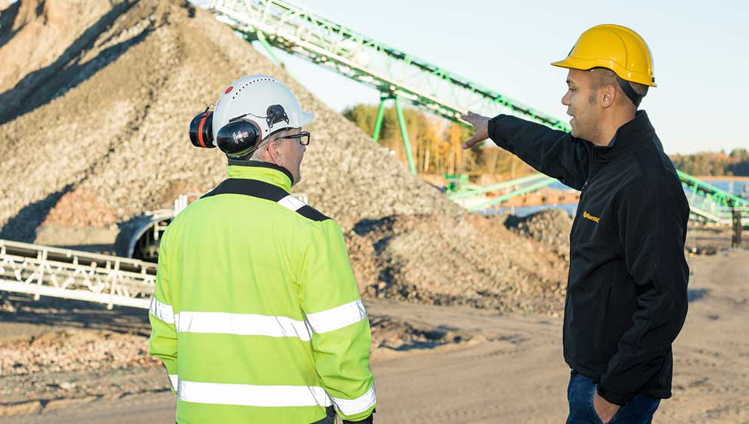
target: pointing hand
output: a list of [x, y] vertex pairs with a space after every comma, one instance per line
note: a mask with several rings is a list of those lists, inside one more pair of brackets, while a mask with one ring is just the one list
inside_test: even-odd
[[466, 115], [462, 115], [461, 119], [470, 123], [474, 127], [476, 131], [475, 135], [465, 142], [462, 146], [463, 149], [469, 149], [479, 142], [488, 138], [488, 123], [490, 118], [479, 115], [469, 111]]

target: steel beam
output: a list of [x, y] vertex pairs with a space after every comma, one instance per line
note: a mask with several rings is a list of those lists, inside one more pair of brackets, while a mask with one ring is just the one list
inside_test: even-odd
[[405, 149], [410, 172], [414, 175], [417, 174], [412, 157], [411, 148], [409, 140], [407, 128], [402, 109], [400, 103], [397, 93], [394, 98], [399, 125], [403, 143]]
[[468, 211], [473, 212], [487, 207], [492, 206], [510, 199], [519, 195], [525, 194], [539, 189], [546, 186], [550, 184], [555, 180], [552, 179], [549, 179], [542, 181], [522, 188], [482, 203], [478, 205], [468, 208]]
[[547, 179], [551, 178], [541, 174], [536, 174], [534, 175], [520, 178], [513, 180], [491, 185], [477, 189], [458, 193], [450, 194], [448, 197], [453, 200], [478, 196], [488, 192], [504, 189], [510, 187], [535, 181], [541, 179]]
[[377, 142], [380, 136], [381, 128], [384, 117], [384, 113], [385, 109], [384, 110], [385, 102], [388, 97], [383, 94], [380, 99], [380, 103], [375, 123], [373, 135], [373, 141]]

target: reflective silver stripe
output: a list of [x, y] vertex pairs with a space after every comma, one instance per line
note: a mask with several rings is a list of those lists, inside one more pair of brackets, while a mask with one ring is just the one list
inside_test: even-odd
[[295, 211], [306, 205], [305, 203], [295, 197], [291, 195], [288, 195], [281, 200], [277, 202], [287, 208], [293, 211]]
[[311, 338], [311, 331], [306, 322], [295, 320], [282, 316], [269, 316], [253, 314], [239, 314], [216, 312], [187, 312], [183, 311], [175, 316], [177, 333], [205, 333], [266, 336], [277, 337], [295, 337], [308, 342]]
[[310, 386], [271, 386], [196, 382], [179, 380], [178, 399], [187, 402], [211, 404], [234, 405], [265, 407], [291, 407], [314, 406], [328, 406], [332, 404], [330, 399], [322, 387]]
[[175, 322], [172, 306], [158, 301], [154, 296], [151, 300], [151, 304], [149, 310], [150, 313], [160, 320], [168, 324], [174, 324]]
[[376, 391], [373, 383], [370, 388], [364, 395], [352, 400], [337, 398], [333, 397], [332, 400], [335, 405], [340, 411], [344, 415], [348, 416], [357, 414], [365, 411], [376, 405]]
[[174, 374], [169, 374], [168, 376], [172, 390], [176, 391], [178, 387], [178, 384], [179, 380], [178, 375]]
[[367, 318], [367, 312], [361, 299], [331, 309], [306, 315], [307, 320], [315, 333], [323, 333], [333, 331], [351, 325]]

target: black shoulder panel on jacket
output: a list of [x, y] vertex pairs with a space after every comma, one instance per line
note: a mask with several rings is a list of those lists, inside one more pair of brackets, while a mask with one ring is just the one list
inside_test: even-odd
[[306, 205], [301, 208], [296, 211], [296, 212], [305, 217], [311, 220], [318, 221], [322, 221], [330, 219], [330, 218], [308, 205]]
[[256, 180], [244, 179], [227, 179], [218, 185], [215, 189], [210, 192], [205, 194], [200, 198], [205, 198], [223, 194], [237, 194], [260, 198], [277, 202], [289, 195], [281, 188], [271, 184]]
[[[246, 179], [226, 179], [213, 190], [203, 195], [200, 199], [223, 194], [236, 194], [259, 198], [276, 202], [278, 202], [290, 195], [286, 191], [281, 188], [271, 184], [256, 180]], [[331, 219], [310, 206], [306, 204], [295, 211], [306, 218], [315, 221], [322, 221]]]

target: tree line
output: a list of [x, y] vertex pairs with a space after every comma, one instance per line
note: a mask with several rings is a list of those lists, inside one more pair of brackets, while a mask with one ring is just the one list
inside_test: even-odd
[[[505, 179], [514, 179], [534, 172], [532, 168], [507, 151], [494, 147], [482, 148], [478, 145], [469, 150], [463, 150], [460, 145], [474, 134], [473, 129], [428, 114], [416, 109], [404, 108], [404, 114], [415, 167], [420, 174], [450, 174], [491, 175], [501, 176]], [[672, 154], [671, 158], [676, 168], [691, 175], [732, 176], [749, 176], [749, 149], [735, 149], [729, 153], [719, 152], [704, 152], [687, 155]], [[407, 160], [395, 108], [391, 106], [385, 109], [378, 143], [392, 150], [404, 164]], [[378, 110], [378, 106], [359, 104], [344, 110], [343, 115], [368, 134], [373, 135]]]
[[[501, 175], [514, 178], [535, 172], [515, 156], [504, 150], [494, 147], [482, 149], [478, 146], [466, 151], [461, 148], [462, 143], [474, 134], [473, 129], [444, 119], [435, 117], [416, 109], [404, 108], [403, 112], [415, 167], [420, 174], [466, 174], [473, 175], [486, 174]], [[392, 150], [403, 163], [407, 161], [405, 149], [402, 140], [396, 111], [393, 105], [385, 109], [378, 143]], [[345, 109], [342, 114], [369, 135], [373, 134], [379, 107], [361, 104]]]
[[672, 155], [671, 158], [675, 166], [682, 171], [688, 174], [693, 175], [728, 176], [749, 176], [749, 150], [742, 148], [737, 148], [727, 154], [724, 152], [703, 152], [687, 155]]

